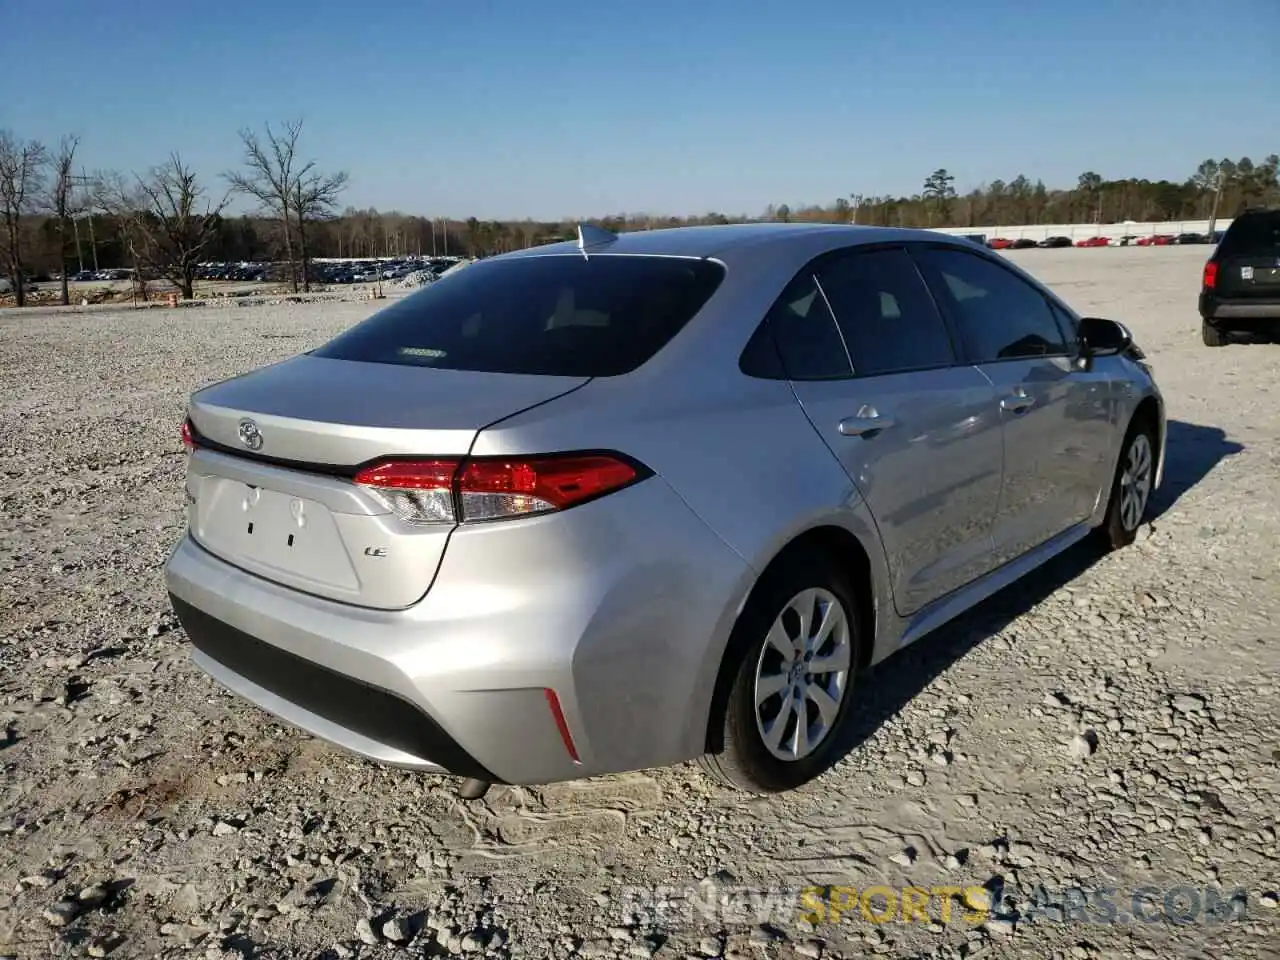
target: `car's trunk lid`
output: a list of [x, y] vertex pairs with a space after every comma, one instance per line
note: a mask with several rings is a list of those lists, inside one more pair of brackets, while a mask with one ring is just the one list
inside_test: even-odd
[[578, 388], [589, 378], [491, 374], [328, 359], [304, 355], [197, 392], [188, 406], [197, 446], [188, 467], [189, 530], [194, 539], [216, 556], [266, 579], [326, 598], [384, 610], [410, 606], [425, 594], [439, 565], [453, 524], [411, 524], [401, 519], [377, 494], [352, 482], [357, 466], [388, 456], [459, 457], [468, 453], [479, 429]]
[[[191, 421], [204, 438], [246, 456], [318, 466], [351, 467], [385, 455], [465, 455], [478, 429], [579, 387], [589, 378], [502, 374], [339, 360], [302, 355], [194, 393], [190, 405]], [[251, 446], [254, 430], [260, 439], [260, 446]]]

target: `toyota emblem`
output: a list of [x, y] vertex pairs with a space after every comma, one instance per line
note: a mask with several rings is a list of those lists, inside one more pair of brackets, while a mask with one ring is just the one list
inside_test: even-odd
[[256, 423], [250, 419], [242, 419], [239, 424], [239, 438], [244, 445], [251, 450], [259, 450], [263, 444], [263, 437]]

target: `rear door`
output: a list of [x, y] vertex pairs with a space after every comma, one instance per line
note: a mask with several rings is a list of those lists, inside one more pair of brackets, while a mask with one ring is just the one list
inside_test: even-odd
[[1002, 448], [997, 400], [991, 384], [973, 367], [958, 363], [950, 334], [908, 254], [900, 247], [872, 249], [854, 248], [821, 258], [796, 277], [770, 316], [796, 394], [810, 420], [862, 494], [876, 522], [885, 549], [897, 611], [906, 616], [994, 567], [991, 533], [1000, 488]]
[[1079, 351], [1074, 330], [1064, 329], [1065, 314], [1060, 317], [1044, 293], [997, 259], [953, 247], [923, 245], [913, 250], [937, 299], [959, 330], [966, 355], [994, 385], [1004, 429], [1004, 476], [994, 534], [998, 559], [1003, 563], [1016, 558], [1090, 516], [1109, 469], [1108, 457], [1114, 446], [1109, 379], [1104, 372], [1079, 370], [1074, 362]]
[[1226, 233], [1215, 255], [1218, 265], [1216, 292], [1221, 299], [1249, 301], [1280, 301], [1280, 211], [1269, 211], [1264, 213], [1246, 214], [1236, 219]]

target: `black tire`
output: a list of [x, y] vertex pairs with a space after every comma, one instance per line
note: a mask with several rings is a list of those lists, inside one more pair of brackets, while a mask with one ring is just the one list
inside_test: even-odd
[[1218, 327], [1206, 320], [1202, 320], [1202, 338], [1204, 345], [1211, 347], [1220, 347], [1229, 344], [1229, 336], [1227, 332]]
[[1150, 506], [1151, 492], [1150, 485], [1137, 522], [1130, 525], [1125, 522], [1123, 504], [1123, 482], [1131, 454], [1140, 437], [1145, 438], [1150, 455], [1148, 483], [1153, 484], [1158, 465], [1157, 460], [1157, 440], [1155, 427], [1145, 417], [1136, 420], [1131, 424], [1122, 446], [1111, 488], [1105, 520], [1098, 530], [1103, 545], [1110, 550], [1120, 549], [1134, 542], [1142, 520]]
[[[728, 684], [728, 692], [711, 716], [713, 742], [721, 744], [717, 752], [705, 754], [699, 761], [704, 771], [725, 785], [753, 794], [772, 794], [794, 789], [825, 773], [841, 756], [842, 731], [853, 700], [853, 688], [863, 641], [859, 627], [858, 600], [847, 579], [833, 562], [811, 554], [780, 562], [758, 584], [738, 620], [729, 643], [722, 681]], [[793, 598], [812, 587], [827, 591], [841, 605], [848, 628], [849, 666], [836, 716], [825, 736], [808, 756], [788, 761], [771, 754], [757, 724], [755, 698], [756, 671], [771, 627]]]

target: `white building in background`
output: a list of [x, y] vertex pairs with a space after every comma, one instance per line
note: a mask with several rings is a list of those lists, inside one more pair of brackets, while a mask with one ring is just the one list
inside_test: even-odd
[[[989, 239], [1000, 237], [1012, 240], [1024, 238], [1039, 241], [1051, 236], [1066, 236], [1074, 241], [1096, 236], [1117, 238], [1128, 235], [1140, 237], [1161, 234], [1208, 233], [1210, 220], [1188, 220], [1163, 222], [1143, 222], [1125, 221], [1120, 223], [1048, 224], [1001, 226], [948, 227], [932, 229], [951, 235], [984, 235]], [[1214, 232], [1226, 230], [1232, 222], [1230, 218], [1219, 218], [1214, 223]]]

